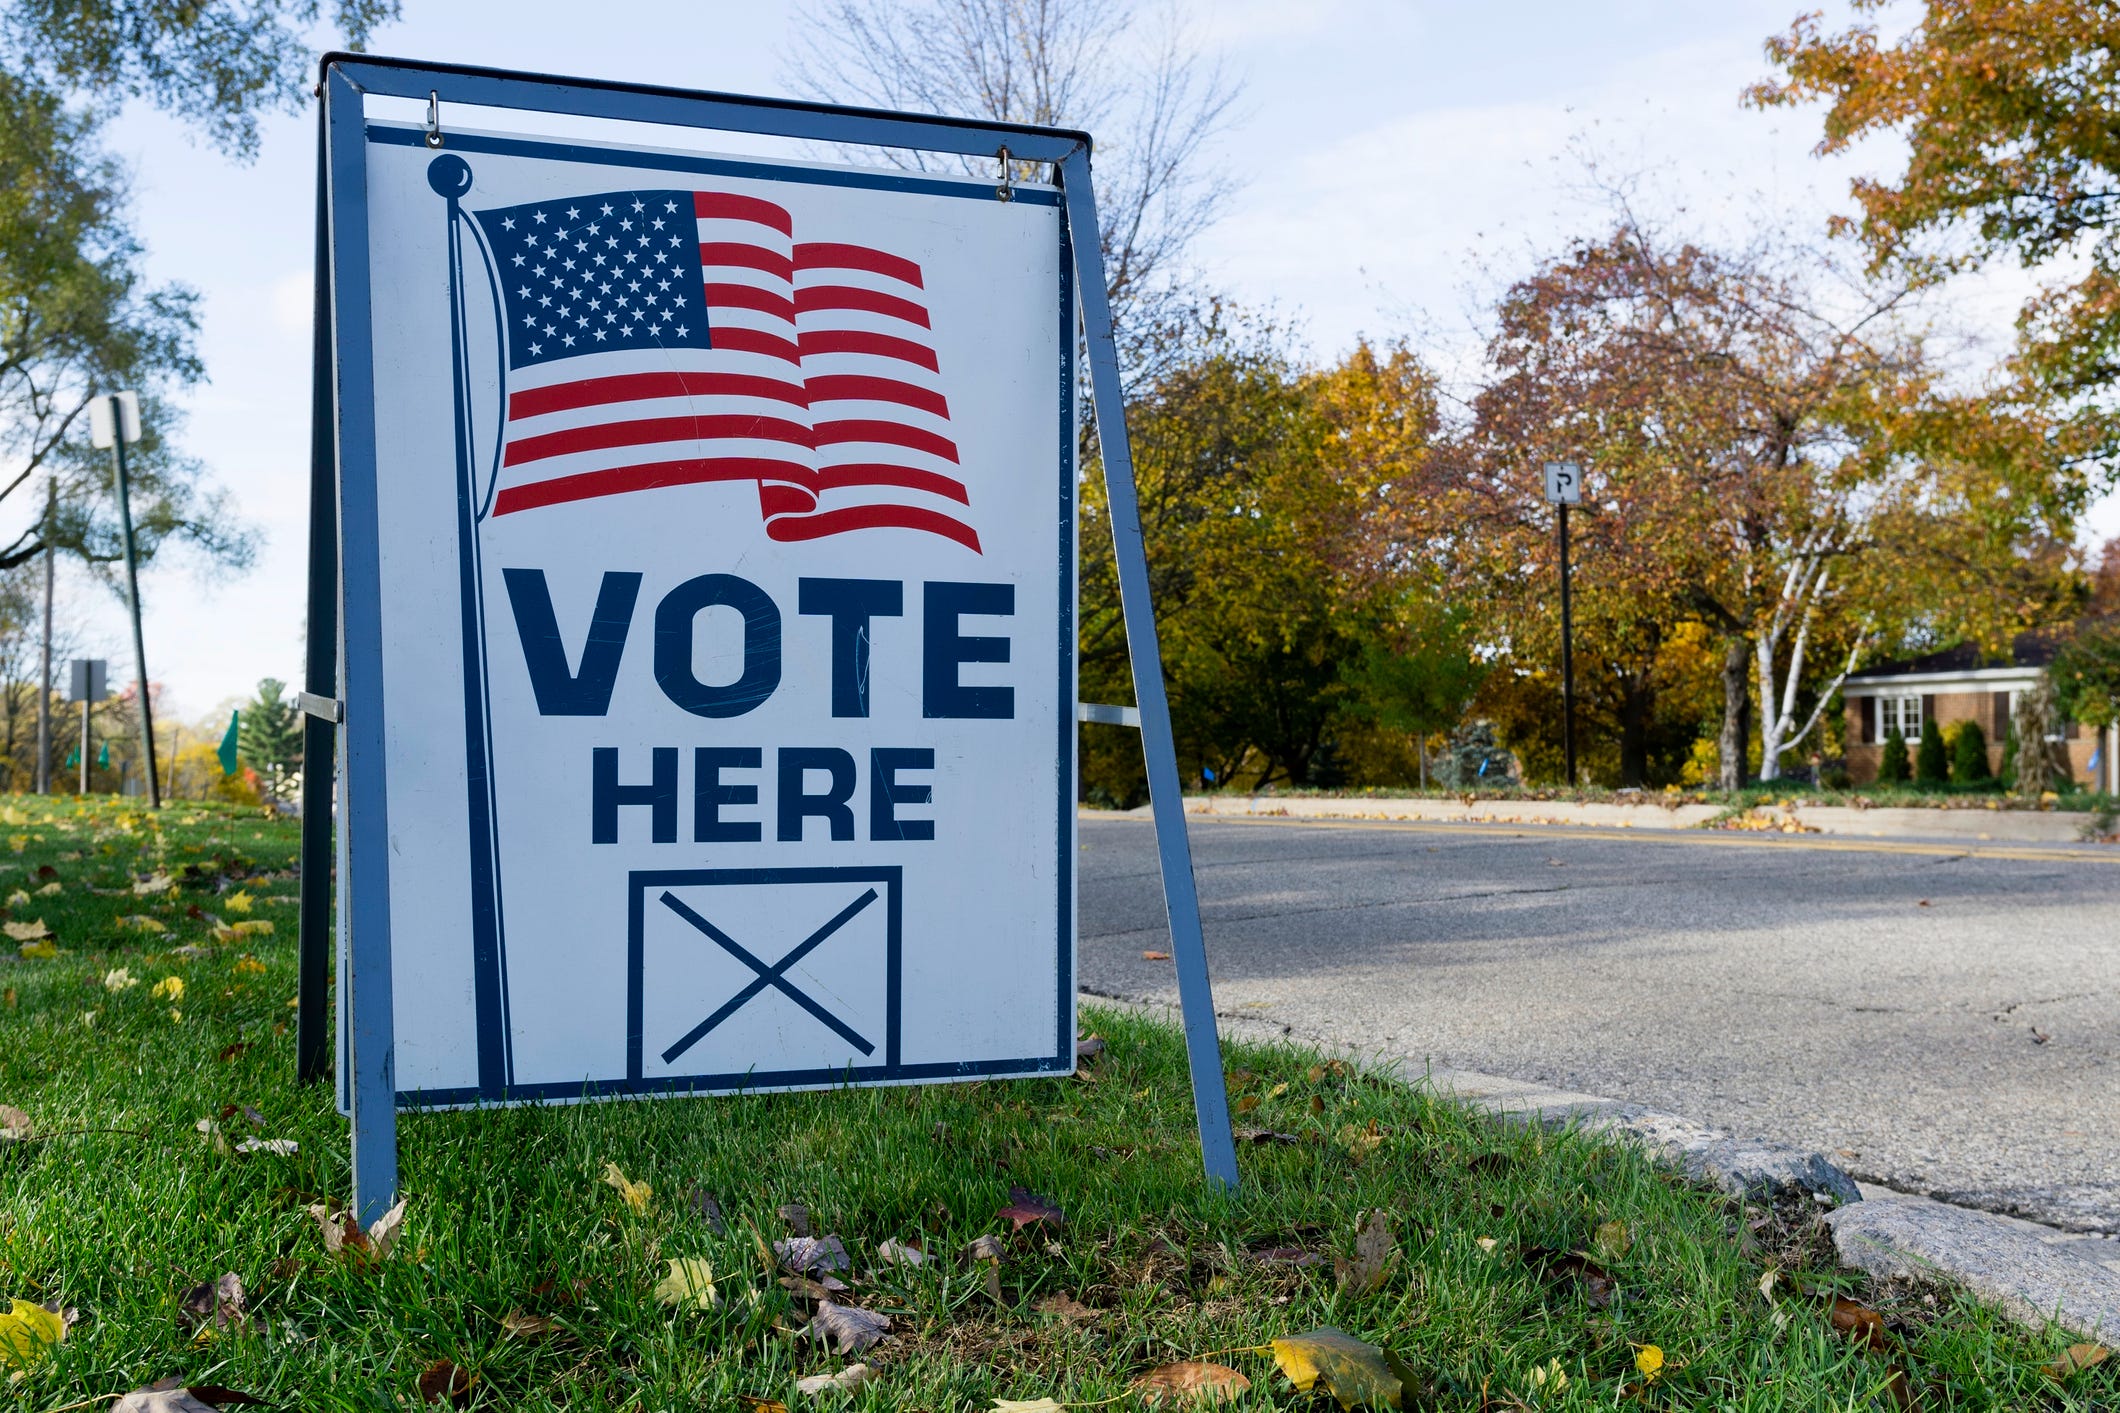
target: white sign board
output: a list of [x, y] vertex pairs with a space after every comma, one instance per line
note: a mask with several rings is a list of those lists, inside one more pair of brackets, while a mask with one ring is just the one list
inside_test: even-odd
[[1552, 504], [1579, 504], [1581, 500], [1581, 468], [1576, 462], [1546, 462], [1544, 468], [1545, 499]]
[[137, 443], [142, 436], [137, 392], [126, 391], [111, 395], [100, 395], [89, 399], [91, 445], [98, 449], [110, 450], [121, 427], [126, 443]]
[[[386, 886], [395, 1088], [402, 1106], [931, 1080], [1072, 1070], [1074, 1059], [1074, 322], [1058, 193], [1049, 188], [878, 171], [451, 132], [438, 156], [417, 127], [366, 126], [364, 221], [332, 211], [341, 345], [365, 331], [372, 352], [374, 484], [342, 493], [343, 541], [373, 536], [374, 613], [356, 612], [360, 556], [348, 554], [346, 717], [381, 713], [384, 758], [346, 764], [350, 888]], [[382, 812], [388, 856], [362, 856], [362, 812]], [[378, 674], [352, 648], [363, 631], [379, 639]]]

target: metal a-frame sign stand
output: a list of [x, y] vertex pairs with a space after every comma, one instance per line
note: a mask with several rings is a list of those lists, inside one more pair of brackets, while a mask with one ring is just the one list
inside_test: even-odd
[[[364, 98], [381, 97], [787, 138], [846, 147], [881, 147], [1051, 165], [1065, 211], [1107, 495], [1205, 1173], [1212, 1184], [1233, 1192], [1238, 1178], [1201, 924], [1150, 591], [1091, 176], [1091, 138], [1080, 132], [334, 53], [321, 63], [318, 175], [311, 505], [304, 760], [338, 762], [356, 788], [381, 770], [386, 724], [375, 714], [345, 713], [338, 687], [348, 668], [380, 678], [380, 624], [374, 619], [380, 551], [371, 536], [341, 537], [340, 497], [352, 493], [368, 502], [348, 507], [350, 522], [373, 524], [373, 477], [341, 477], [342, 465], [370, 466], [376, 453], [372, 372], [346, 351], [365, 347], [366, 270], [352, 272], [347, 288], [331, 288], [335, 230], [366, 222]], [[392, 996], [388, 947], [363, 946], [366, 937], [387, 936], [383, 889], [351, 893], [346, 985], [354, 1022], [346, 1039], [350, 1073], [338, 1079], [352, 1112], [354, 1214], [370, 1222], [394, 1200], [397, 1185], [396, 1084], [388, 1027], [362, 1024], [361, 1017], [388, 1016]], [[325, 1076], [333, 1049], [325, 1002], [334, 959], [332, 774], [310, 768], [304, 778], [297, 1069], [304, 1082]], [[359, 840], [359, 857], [386, 859], [387, 840]], [[1082, 718], [1109, 721], [1132, 715], [1109, 707], [1081, 708]], [[355, 817], [350, 829], [382, 831], [381, 821]]]

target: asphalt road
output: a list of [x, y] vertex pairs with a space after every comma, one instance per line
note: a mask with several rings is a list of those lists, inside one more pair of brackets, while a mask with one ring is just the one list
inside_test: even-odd
[[[1695, 834], [1661, 837], [1584, 829], [1193, 821], [1191, 834], [1219, 1011], [1276, 1022], [1294, 1033], [1647, 1104], [1741, 1133], [1815, 1147], [1867, 1181], [2086, 1230], [2120, 1232], [2120, 849], [2096, 846], [1963, 846]], [[1174, 1002], [1173, 966], [1141, 955], [1168, 949], [1151, 827], [1145, 820], [1082, 820], [1080, 983], [1087, 992]]]

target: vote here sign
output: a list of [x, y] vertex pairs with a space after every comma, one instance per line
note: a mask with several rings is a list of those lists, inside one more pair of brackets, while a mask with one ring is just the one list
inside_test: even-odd
[[388, 855], [346, 859], [352, 888], [387, 886], [396, 1092], [403, 1106], [659, 1092], [786, 1088], [1065, 1071], [1073, 1067], [1074, 494], [1071, 263], [1055, 190], [969, 179], [452, 132], [437, 153], [417, 127], [368, 125], [363, 191], [332, 195], [337, 318], [365, 322], [373, 383], [373, 488], [342, 488], [343, 538], [374, 537], [374, 613], [347, 612], [346, 633], [377, 633], [379, 674], [348, 652], [347, 713], [382, 713], [382, 761], [350, 762], [343, 810], [383, 813]]

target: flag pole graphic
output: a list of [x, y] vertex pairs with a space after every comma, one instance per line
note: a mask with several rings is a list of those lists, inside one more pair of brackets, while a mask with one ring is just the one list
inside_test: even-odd
[[481, 504], [475, 478], [464, 284], [461, 199], [473, 185], [471, 168], [454, 154], [438, 156], [427, 166], [428, 185], [447, 202], [447, 241], [455, 428], [466, 749], [466, 780], [478, 1088], [483, 1098], [504, 1098], [510, 1081], [491, 750], [490, 714], [486, 687], [482, 577], [478, 540]]

